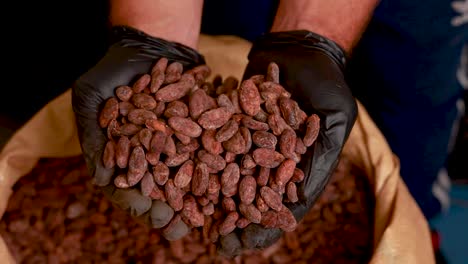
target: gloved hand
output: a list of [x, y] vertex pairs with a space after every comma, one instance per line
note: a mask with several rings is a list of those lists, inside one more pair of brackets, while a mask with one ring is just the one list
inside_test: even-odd
[[[72, 104], [76, 119], [82, 151], [95, 185], [101, 186], [104, 193], [111, 201], [119, 207], [128, 211], [131, 215], [142, 219], [155, 228], [159, 228], [172, 218], [173, 210], [166, 204], [158, 201], [152, 202], [150, 198], [143, 196], [137, 189], [118, 189], [113, 186], [112, 179], [114, 175], [114, 170], [105, 168], [102, 161], [103, 150], [107, 140], [104, 131], [98, 124], [98, 113], [104, 101], [115, 95], [114, 91], [117, 86], [130, 84], [137, 75], [149, 72], [154, 63], [161, 57], [166, 57], [170, 62], [179, 61], [187, 69], [204, 63], [204, 58], [194, 50], [181, 44], [168, 41], [150, 36], [133, 28], [120, 26], [112, 28], [112, 43], [104, 57], [90, 70], [78, 78], [72, 88]], [[174, 228], [175, 231], [165, 235], [169, 239], [176, 239], [186, 234], [189, 230], [185, 224], [179, 224], [178, 228]]]
[[[313, 146], [302, 156], [302, 160], [299, 166], [305, 173], [305, 179], [299, 189], [300, 197], [300, 202], [288, 206], [298, 222], [304, 217], [323, 190], [336, 166], [343, 146], [355, 121], [357, 113], [356, 103], [346, 83], [344, 75], [345, 59], [344, 52], [332, 41], [308, 31], [293, 31], [266, 34], [254, 43], [248, 57], [249, 61], [244, 76], [244, 80], [256, 74], [266, 74], [266, 70], [270, 62], [276, 62], [280, 70], [280, 83], [291, 93], [292, 97], [307, 114], [317, 113], [321, 119], [321, 126], [318, 138]], [[282, 234], [281, 229], [266, 229], [256, 224], [251, 224], [239, 234], [223, 237], [218, 248], [220, 253], [230, 256], [239, 254], [242, 248], [257, 249], [268, 247], [278, 240]]]

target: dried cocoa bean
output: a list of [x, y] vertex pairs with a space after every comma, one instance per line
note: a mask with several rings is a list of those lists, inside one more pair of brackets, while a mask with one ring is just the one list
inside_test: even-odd
[[190, 141], [191, 143], [192, 138], [188, 136], [178, 132], [175, 132], [174, 134], [179, 141], [183, 144], [190, 144]]
[[215, 136], [216, 134], [216, 130], [205, 130], [202, 132], [202, 136], [201, 138], [202, 144], [205, 150], [209, 152], [209, 153], [216, 154], [216, 155], [222, 153], [223, 149], [222, 148], [222, 144], [216, 140]]
[[133, 93], [133, 91], [131, 87], [124, 85], [118, 87], [115, 92], [117, 97], [122, 101], [126, 102], [127, 101], [132, 97]]
[[276, 211], [280, 211], [282, 208], [282, 200], [281, 195], [269, 187], [265, 186], [262, 186], [260, 190], [260, 194], [262, 198], [268, 206], [272, 209]]
[[235, 163], [231, 163], [226, 166], [226, 167], [223, 172], [221, 178], [221, 190], [223, 194], [227, 197], [231, 197], [237, 193], [237, 185], [240, 179], [240, 171], [239, 166]]
[[177, 117], [182, 117], [184, 118], [188, 116], [188, 112], [189, 112], [187, 105], [181, 101], [177, 100], [177, 101], [170, 102], [167, 106], [165, 110], [164, 115], [166, 118]]
[[266, 112], [262, 109], [260, 109], [260, 110], [254, 117], [254, 119], [261, 122], [266, 123], [268, 119], [268, 113]]
[[219, 192], [221, 188], [220, 182], [219, 178], [217, 174], [210, 174], [209, 176], [209, 180], [207, 189], [206, 191], [207, 195], [217, 195]]
[[270, 178], [270, 168], [264, 167], [260, 167], [259, 173], [256, 180], [258, 185], [260, 186], [264, 186], [267, 185], [268, 181]]
[[187, 187], [192, 179], [192, 178], [194, 170], [194, 164], [192, 160], [186, 160], [182, 165], [174, 177], [174, 185], [177, 187], [183, 189], [186, 185]]
[[295, 230], [297, 226], [297, 222], [294, 216], [291, 212], [286, 206], [282, 205], [281, 209], [278, 213], [278, 227], [282, 229], [283, 231], [287, 232], [291, 232]]
[[232, 211], [236, 211], [236, 204], [232, 197], [224, 197], [222, 201], [222, 206], [224, 210], [228, 212]]
[[222, 143], [222, 145], [226, 151], [233, 152], [231, 153], [237, 154], [241, 154], [245, 152], [245, 147], [246, 143], [244, 138], [240, 132], [239, 130], [238, 132], [233, 135], [229, 140]]
[[237, 228], [242, 229], [246, 228], [246, 227], [252, 222], [246, 218], [241, 218], [237, 220], [236, 223]]
[[154, 200], [158, 200], [164, 202], [166, 201], [166, 196], [164, 191], [157, 186], [155, 186], [152, 191], [149, 197]]
[[213, 214], [215, 210], [214, 204], [212, 203], [210, 203], [208, 204], [204, 206], [203, 205], [202, 211], [205, 216], [209, 216]]
[[289, 127], [284, 119], [278, 114], [273, 114], [268, 117], [268, 123], [274, 135], [279, 136], [281, 135], [284, 130], [289, 128]]
[[267, 69], [266, 81], [270, 81], [275, 83], [279, 83], [279, 68], [277, 64], [273, 62], [270, 62]]
[[254, 82], [257, 86], [264, 82], [265, 82], [265, 76], [263, 75], [254, 75], [249, 78], [249, 79]]
[[245, 143], [245, 148], [243, 152], [244, 153], [248, 153], [250, 150], [252, 146], [252, 136], [249, 130], [245, 127], [240, 127], [239, 131], [244, 139]]
[[[190, 74], [183, 74], [179, 81], [177, 83], [173, 83], [161, 88], [155, 93], [155, 97], [157, 101], [167, 102], [171, 102], [179, 99], [185, 96], [195, 84], [195, 78]], [[166, 81], [168, 76], [166, 71]]]
[[266, 112], [272, 115], [281, 115], [281, 112], [279, 107], [277, 104], [277, 100], [267, 99], [266, 99], [264, 103], [264, 105]]
[[295, 154], [296, 144], [296, 134], [293, 130], [289, 129], [285, 129], [281, 135], [280, 138], [279, 143], [280, 151], [286, 159], [294, 159], [296, 152]]
[[167, 136], [164, 132], [160, 131], [156, 130], [158, 131], [155, 131], [151, 140], [149, 150], [150, 152], [160, 154], [162, 151], [164, 149]]
[[192, 194], [196, 196], [200, 196], [204, 194], [208, 187], [210, 176], [209, 178], [208, 168], [207, 164], [198, 161], [195, 167], [192, 179]]
[[238, 90], [233, 90], [229, 95], [229, 97], [232, 103], [233, 107], [234, 113], [238, 114], [242, 113], [242, 112], [239, 101], [239, 95]]
[[218, 171], [222, 170], [226, 167], [226, 163], [224, 159], [219, 155], [212, 154], [204, 150], [200, 150], [198, 153], [198, 158], [209, 167], [214, 169]]
[[240, 215], [236, 212], [230, 212], [226, 217], [224, 221], [219, 225], [219, 234], [223, 236], [224, 236], [232, 232], [236, 227], [236, 221], [238, 220], [239, 216]]
[[288, 125], [292, 127], [294, 129], [299, 129], [300, 123], [301, 125], [301, 120], [299, 116], [297, 115], [296, 108], [298, 108], [297, 103], [291, 99], [289, 98], [282, 97], [278, 99], [278, 105], [279, 105], [282, 116]]
[[152, 131], [159, 131], [164, 132], [167, 136], [168, 132], [169, 127], [162, 121], [154, 118], [152, 119], [145, 120], [145, 126]]
[[195, 122], [188, 118], [178, 117], [170, 117], [168, 121], [169, 126], [177, 132], [193, 138], [199, 137], [201, 135], [202, 131], [201, 127]]
[[292, 178], [291, 176], [291, 181], [296, 183], [301, 182], [303, 181], [305, 177], [304, 173], [301, 169], [297, 168], [295, 168], [294, 171]]
[[170, 156], [175, 155], [177, 152], [177, 148], [173, 138], [171, 137], [173, 136], [167, 136], [166, 139], [164, 148], [162, 152], [167, 155]]
[[116, 137], [121, 136], [120, 130], [120, 126], [116, 119], [114, 119], [110, 121], [108, 126], [107, 129], [107, 137], [109, 140], [113, 140], [113, 137]]
[[139, 108], [147, 110], [154, 110], [152, 109], [156, 108], [156, 100], [151, 96], [147, 94], [142, 93], [140, 94], [134, 94], [132, 97], [132, 101], [133, 105]]
[[194, 151], [198, 149], [200, 146], [198, 142], [198, 140], [192, 138], [190, 142], [190, 143], [185, 145], [180, 142], [179, 141], [176, 145], [177, 153], [181, 154], [184, 153], [189, 152], [189, 153]]
[[148, 129], [146, 128], [144, 128], [140, 130], [138, 134], [139, 140], [142, 146], [147, 150], [151, 149], [150, 148], [150, 143], [153, 136], [152, 132]]
[[176, 154], [172, 156], [168, 156], [165, 161], [164, 163], [169, 167], [175, 167], [179, 166], [189, 159], [190, 157], [190, 153], [184, 153], [180, 154]]
[[302, 155], [303, 154], [305, 154], [307, 150], [307, 148], [303, 142], [301, 138], [297, 137], [296, 140], [295, 152]]
[[132, 186], [136, 184], [141, 180], [145, 173], [147, 169], [148, 165], [143, 148], [139, 146], [133, 149], [129, 159], [128, 165], [128, 169], [127, 178], [129, 185]]
[[136, 125], [144, 125], [147, 120], [152, 119], [157, 119], [157, 118], [156, 114], [151, 111], [143, 109], [132, 109], [134, 110], [130, 110], [127, 117], [129, 121]]
[[217, 99], [217, 103], [219, 107], [224, 107], [230, 111], [231, 113], [235, 113], [236, 111], [232, 102], [229, 97], [225, 94], [220, 94]]
[[117, 118], [119, 113], [119, 104], [117, 99], [115, 98], [109, 98], [105, 103], [103, 108], [99, 116], [99, 123], [101, 127], [102, 128], [103, 128], [107, 127], [110, 121]]
[[291, 96], [291, 94], [282, 86], [278, 83], [267, 81], [268, 82], [264, 82], [258, 86], [261, 93], [263, 93], [265, 92], [273, 95], [275, 97], [270, 99], [276, 100], [280, 97], [290, 98]]
[[141, 144], [139, 140], [139, 136], [140, 135], [136, 134], [135, 135], [134, 134], [130, 140], [130, 147], [133, 148], [139, 146], [141, 146]]
[[247, 204], [241, 203], [239, 206], [239, 210], [243, 216], [251, 222], [254, 223], [259, 223], [261, 222], [261, 218], [262, 216], [260, 211], [252, 204]]
[[128, 188], [131, 186], [128, 183], [127, 178], [125, 174], [119, 174], [114, 180], [114, 185], [118, 188]]
[[183, 66], [181, 63], [177, 62], [173, 62], [168, 65], [166, 69], [165, 76], [164, 84], [169, 84], [174, 83], [180, 80], [182, 75], [183, 70]]
[[153, 166], [153, 174], [154, 180], [158, 185], [162, 186], [166, 183], [169, 178], [169, 169], [163, 162], [159, 162]]
[[296, 164], [293, 160], [289, 159], [286, 159], [285, 161], [280, 164], [278, 168], [276, 174], [275, 181], [282, 189], [287, 184], [292, 177], [294, 173], [295, 167], [296, 169]]
[[147, 155], [145, 156], [147, 161], [148, 161], [148, 163], [154, 166], [155, 165], [160, 161], [160, 153], [154, 153], [150, 152], [145, 154]]
[[197, 196], [197, 201], [201, 206], [205, 206], [210, 202], [208, 198], [204, 196], [199, 196], [198, 198]]
[[307, 118], [306, 125], [306, 131], [303, 140], [303, 142], [306, 147], [310, 147], [315, 141], [318, 136], [320, 129], [320, 118], [316, 115], [314, 114]]
[[165, 110], [166, 106], [167, 105], [163, 102], [158, 102], [156, 108], [152, 110], [153, 112], [154, 113], [155, 113], [157, 117], [161, 117], [163, 114]]
[[218, 142], [223, 142], [228, 140], [232, 137], [233, 137], [236, 132], [237, 132], [239, 128], [238, 123], [233, 120], [229, 120], [216, 134], [216, 137], [215, 137]]
[[293, 182], [289, 182], [286, 187], [286, 192], [288, 200], [293, 203], [297, 202], [299, 199], [298, 200], [297, 188], [296, 184]]
[[278, 225], [279, 220], [278, 217], [278, 213], [274, 211], [270, 210], [269, 211], [262, 213], [261, 220], [261, 225], [267, 228], [276, 228]]
[[103, 152], [103, 163], [104, 167], [110, 169], [114, 167], [115, 165], [115, 146], [114, 142], [110, 141], [109, 140], [106, 144], [106, 145]]
[[263, 148], [258, 148], [253, 151], [253, 157], [257, 165], [264, 167], [271, 168], [275, 168], [279, 166], [284, 160], [285, 159], [283, 155], [282, 154], [271, 149]]
[[219, 235], [219, 230], [220, 222], [216, 222], [211, 228], [209, 232], [209, 239], [211, 243], [216, 243], [218, 241]]
[[165, 187], [165, 193], [168, 204], [175, 210], [173, 211], [178, 211], [182, 210], [183, 206], [183, 200], [184, 192], [180, 189], [176, 187], [173, 180], [169, 179], [166, 183], [164, 187]]
[[262, 195], [257, 195], [256, 200], [256, 205], [258, 210], [262, 213], [263, 213], [269, 210], [269, 206], [266, 203], [261, 196]]
[[189, 102], [189, 112], [192, 119], [197, 120], [200, 116], [200, 115], [206, 111], [213, 109], [217, 107], [217, 105], [214, 99], [207, 95], [207, 93], [202, 89], [200, 89], [195, 91], [190, 95]]
[[249, 154], [245, 154], [242, 159], [241, 161], [242, 169], [254, 169], [256, 165], [256, 164], [251, 155]]
[[223, 107], [220, 107], [215, 109], [209, 110], [203, 113], [198, 120], [198, 123], [205, 129], [216, 129], [221, 127], [228, 122], [229, 119], [231, 118], [232, 114], [227, 108]]
[[236, 157], [236, 154], [231, 152], [226, 152], [225, 155], [225, 159], [226, 163], [230, 163], [235, 161]]
[[203, 226], [204, 222], [204, 216], [202, 212], [198, 210], [198, 207], [196, 201], [194, 197], [190, 195], [185, 195], [184, 200], [183, 208], [180, 214], [182, 218], [185, 222], [193, 227], [199, 227]]
[[269, 129], [269, 127], [267, 123], [261, 122], [256, 120], [249, 116], [243, 116], [242, 120], [242, 124], [246, 127], [253, 130], [264, 131], [268, 131]]
[[240, 87], [239, 92], [239, 101], [240, 105], [246, 114], [251, 116], [255, 116], [260, 110], [260, 106], [261, 100], [259, 92], [254, 82], [253, 81], [248, 79], [248, 80], [243, 81]]
[[144, 89], [149, 85], [151, 80], [151, 76], [148, 74], [144, 74], [134, 83], [132, 88], [134, 93], [139, 93], [143, 92]]
[[224, 89], [224, 93], [229, 93], [233, 90], [236, 90], [238, 86], [239, 82], [238, 81], [235, 77], [231, 76], [228, 76], [224, 81], [222, 85]]
[[271, 133], [263, 131], [255, 131], [252, 136], [252, 140], [255, 145], [260, 148], [265, 148], [274, 150], [276, 148], [277, 140], [276, 136]]
[[168, 59], [166, 58], [161, 58], [156, 62], [151, 71], [151, 78], [150, 89], [151, 93], [155, 93], [160, 88], [163, 83], [165, 79], [165, 73], [168, 63]]
[[119, 133], [124, 136], [131, 136], [137, 134], [140, 130], [142, 128], [136, 125], [131, 123], [126, 123], [128, 124], [122, 124], [124, 125], [120, 126]]
[[239, 197], [242, 203], [246, 204], [250, 204], [254, 201], [256, 193], [256, 179], [251, 176], [244, 176], [240, 182], [239, 187]]
[[147, 196], [149, 196], [153, 190], [155, 186], [155, 181], [154, 183], [153, 175], [149, 172], [145, 172], [145, 173], [142, 179], [141, 178], [141, 182], [140, 186], [142, 195]]
[[128, 164], [128, 160], [130, 155], [130, 140], [125, 136], [121, 136], [117, 142], [115, 149], [116, 163], [119, 168], [126, 168]]

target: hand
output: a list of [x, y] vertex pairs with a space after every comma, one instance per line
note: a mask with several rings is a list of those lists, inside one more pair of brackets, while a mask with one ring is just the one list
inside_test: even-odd
[[[276, 62], [280, 70], [280, 83], [291, 93], [293, 98], [307, 114], [317, 113], [321, 119], [321, 128], [316, 142], [302, 158], [300, 165], [306, 176], [300, 189], [300, 202], [288, 206], [298, 222], [304, 217], [323, 190], [329, 179], [336, 165], [343, 146], [355, 121], [357, 112], [356, 103], [346, 83], [344, 75], [345, 58], [343, 52], [335, 43], [309, 31], [291, 31], [287, 32], [269, 33], [255, 42], [248, 56], [249, 61], [244, 75], [244, 79], [257, 74], [265, 74], [269, 63]], [[250, 224], [239, 236], [231, 235], [222, 238], [219, 248], [220, 253], [231, 256], [239, 253], [242, 247], [250, 249], [255, 248], [260, 249], [270, 246], [279, 239], [282, 234], [281, 229], [266, 229], [256, 224]]]
[[[102, 161], [102, 153], [107, 140], [103, 130], [98, 123], [98, 113], [103, 102], [114, 95], [115, 88], [121, 85], [128, 85], [139, 74], [148, 73], [153, 65], [159, 58], [164, 57], [171, 62], [176, 61], [182, 63], [185, 69], [204, 63], [204, 58], [194, 50], [181, 44], [153, 37], [129, 27], [113, 27], [113, 43], [103, 58], [91, 69], [77, 80], [72, 87], [72, 104], [76, 119], [82, 151], [87, 165], [93, 178], [93, 183], [101, 187], [104, 193], [114, 204], [127, 211], [133, 216], [142, 219], [155, 228], [159, 228], [166, 224], [172, 217], [173, 211], [165, 203], [157, 202], [152, 202], [150, 198], [143, 196], [137, 189], [116, 189], [111, 181], [114, 175], [114, 170], [105, 168]], [[176, 239], [184, 235], [188, 232], [187, 226], [183, 226], [173, 234], [167, 234], [168, 239]]]

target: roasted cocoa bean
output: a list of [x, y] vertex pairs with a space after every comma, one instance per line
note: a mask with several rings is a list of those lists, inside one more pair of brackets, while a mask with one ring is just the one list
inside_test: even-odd
[[271, 133], [263, 131], [255, 131], [252, 136], [252, 140], [255, 145], [260, 148], [265, 148], [274, 150], [276, 148], [277, 140], [276, 136]]
[[182, 218], [186, 221], [185, 222], [193, 227], [199, 227], [203, 226], [204, 222], [204, 215], [198, 208], [196, 201], [194, 197], [190, 195], [186, 195], [184, 198], [183, 208], [180, 214]]
[[299, 199], [298, 200], [297, 188], [296, 184], [293, 182], [289, 182], [286, 187], [286, 192], [288, 200], [293, 203], [297, 202]]
[[126, 168], [128, 164], [128, 160], [130, 155], [130, 140], [125, 136], [121, 136], [117, 142], [115, 149], [116, 163], [119, 168]]
[[150, 89], [151, 93], [155, 93], [161, 86], [164, 82], [165, 78], [165, 73], [167, 66], [168, 62], [168, 58], [161, 58], [156, 62], [151, 71], [151, 78]]
[[124, 85], [118, 87], [115, 92], [117, 97], [122, 101], [126, 102], [127, 101], [132, 97], [133, 93], [133, 91], [131, 87]]
[[255, 116], [260, 110], [261, 99], [260, 96], [259, 92], [255, 84], [252, 80], [248, 79], [248, 80], [243, 81], [240, 87], [239, 92], [239, 101], [240, 105], [246, 114], [251, 116]]
[[141, 182], [140, 186], [142, 195], [147, 196], [149, 196], [154, 188], [155, 187], [155, 183], [153, 177], [153, 175], [149, 172], [145, 172], [145, 173], [142, 179], [141, 178]]
[[198, 140], [192, 138], [189, 144], [182, 144], [182, 142], [178, 142], [176, 145], [177, 153], [181, 154], [183, 153], [196, 151], [200, 146], [200, 145], [198, 142]]
[[167, 106], [165, 110], [164, 115], [166, 118], [177, 117], [182, 117], [184, 118], [188, 116], [188, 112], [189, 112], [187, 105], [181, 101], [177, 100], [177, 101], [170, 102]]
[[280, 153], [275, 151], [275, 150], [264, 148], [258, 148], [253, 151], [253, 157], [256, 163], [260, 166], [270, 168], [275, 168], [279, 166], [284, 160], [284, 156]]
[[173, 62], [168, 65], [165, 72], [165, 77], [164, 84], [169, 84], [174, 83], [180, 80], [182, 75], [183, 70], [183, 66], [181, 63], [177, 62]]
[[[190, 74], [183, 74], [179, 81], [177, 83], [173, 83], [161, 88], [155, 93], [155, 97], [157, 101], [167, 102], [171, 102], [179, 99], [185, 96], [195, 84], [195, 78]], [[168, 76], [166, 71], [166, 81]]]
[[251, 222], [254, 223], [260, 223], [261, 221], [261, 212], [252, 204], [247, 204], [241, 203], [239, 206], [239, 210], [243, 216]]
[[239, 130], [238, 132], [233, 135], [230, 139], [222, 143], [222, 145], [226, 151], [233, 152], [231, 153], [237, 154], [241, 154], [245, 152], [245, 151], [246, 142]]
[[167, 201], [169, 204], [174, 210], [174, 211], [178, 211], [182, 210], [183, 206], [183, 200], [184, 192], [180, 189], [176, 187], [173, 180], [171, 179], [170, 179], [166, 182], [165, 187], [165, 193]]
[[276, 211], [280, 211], [282, 208], [282, 200], [281, 195], [269, 187], [265, 186], [264, 186], [260, 188], [260, 194], [262, 198], [268, 206], [272, 209]]
[[256, 179], [251, 176], [244, 176], [240, 182], [239, 187], [239, 197], [241, 202], [245, 204], [250, 204], [254, 201], [256, 194]]
[[199, 137], [201, 135], [202, 131], [201, 127], [195, 122], [188, 118], [178, 117], [177, 116], [169, 118], [168, 122], [169, 126], [177, 132], [193, 138]]
[[229, 119], [231, 118], [232, 114], [227, 108], [223, 107], [218, 108], [207, 111], [202, 114], [198, 120], [198, 124], [199, 124], [205, 129], [216, 129], [221, 127], [228, 122]]
[[266, 80], [267, 81], [273, 82], [275, 83], [279, 83], [279, 69], [278, 65], [274, 62], [270, 62], [267, 69]]
[[151, 80], [151, 76], [148, 74], [144, 74], [133, 84], [132, 88], [134, 93], [140, 93], [149, 85]]
[[207, 93], [202, 89], [198, 89], [191, 94], [189, 100], [189, 112], [192, 119], [197, 120], [200, 116], [200, 115], [206, 111], [213, 109], [217, 107], [217, 105], [213, 98], [207, 95]]
[[275, 182], [280, 186], [283, 188], [289, 181], [292, 177], [294, 173], [295, 167], [296, 169], [296, 164], [293, 160], [289, 159], [286, 159], [285, 161], [280, 164], [276, 172]]
[[139, 140], [141, 144], [146, 150], [150, 150], [150, 143], [153, 136], [152, 132], [148, 129], [146, 128], [144, 128], [140, 130], [138, 134]]
[[189, 185], [193, 175], [194, 169], [194, 164], [192, 160], [186, 160], [181, 166], [174, 177], [174, 185], [179, 188], [184, 188], [184, 187]]
[[295, 158], [296, 140], [296, 134], [293, 130], [289, 129], [285, 129], [281, 135], [280, 138], [279, 143], [280, 151], [283, 156], [288, 159], [293, 159]]
[[318, 136], [320, 129], [320, 118], [316, 115], [314, 114], [307, 118], [306, 125], [306, 131], [303, 140], [303, 142], [306, 147], [310, 147], [315, 141]]
[[192, 194], [198, 196], [200, 196], [204, 194], [208, 187], [210, 177], [208, 171], [208, 165], [202, 162], [197, 162], [196, 166], [195, 167], [192, 179]]
[[147, 120], [152, 119], [157, 119], [157, 118], [156, 114], [151, 111], [143, 109], [132, 109], [134, 110], [130, 110], [127, 117], [129, 121], [136, 125], [143, 125], [145, 124]]
[[209, 167], [214, 169], [218, 171], [222, 170], [226, 167], [226, 163], [224, 159], [219, 155], [212, 154], [204, 150], [200, 150], [198, 153], [198, 158]]
[[233, 120], [229, 120], [216, 134], [215, 139], [219, 142], [223, 142], [228, 140], [232, 137], [233, 137], [236, 132], [237, 132], [239, 128], [238, 123]]
[[230, 212], [226, 217], [224, 221], [219, 225], [219, 234], [223, 236], [224, 236], [232, 232], [236, 227], [236, 221], [238, 220], [239, 216], [240, 215], [236, 212]]
[[145, 153], [142, 147], [138, 146], [133, 149], [129, 159], [128, 165], [128, 169], [127, 178], [129, 185], [132, 186], [138, 183], [142, 178], [147, 170], [148, 164], [147, 159], [146, 161]]
[[240, 171], [239, 166], [235, 163], [231, 163], [226, 166], [226, 167], [223, 172], [221, 178], [221, 190], [223, 194], [227, 197], [231, 197], [237, 193], [237, 185], [240, 179]]
[[134, 94], [132, 97], [132, 101], [133, 105], [139, 108], [147, 110], [154, 110], [152, 109], [156, 108], [156, 100], [151, 96], [147, 94], [142, 93], [140, 94]]
[[242, 124], [246, 127], [253, 130], [264, 131], [268, 131], [269, 129], [269, 127], [267, 123], [262, 122], [258, 121], [253, 118], [249, 116], [243, 116], [242, 120]]
[[166, 184], [166, 183], [169, 178], [169, 168], [162, 162], [157, 162], [153, 167], [153, 174], [154, 180], [157, 184], [162, 186]]
[[190, 153], [185, 153], [181, 154], [176, 154], [172, 156], [168, 156], [165, 161], [164, 163], [169, 167], [175, 167], [179, 166], [189, 159], [190, 157]]

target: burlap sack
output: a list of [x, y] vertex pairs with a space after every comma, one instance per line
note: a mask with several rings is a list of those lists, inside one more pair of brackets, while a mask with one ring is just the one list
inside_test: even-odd
[[[376, 203], [374, 234], [374, 254], [370, 263], [421, 263], [426, 264], [435, 263], [431, 243], [428, 225], [420, 210], [409, 193], [399, 174], [399, 161], [393, 154], [382, 135], [370, 118], [360, 103], [358, 118], [343, 152], [351, 161], [365, 171], [374, 187]], [[40, 158], [47, 157], [62, 157], [79, 155], [81, 151], [79, 145], [71, 104], [71, 92], [67, 91], [40, 110], [32, 119], [16, 132], [0, 154], [0, 218], [4, 212], [11, 193], [11, 188], [20, 177], [30, 172]], [[202, 36], [200, 40], [200, 52], [205, 55], [207, 62], [213, 69], [213, 75], [220, 74], [226, 77], [230, 74], [240, 79], [247, 61], [246, 56], [251, 44], [244, 40], [229, 36], [216, 37]], [[0, 237], [0, 259], [2, 263], [15, 263], [3, 240]]]

